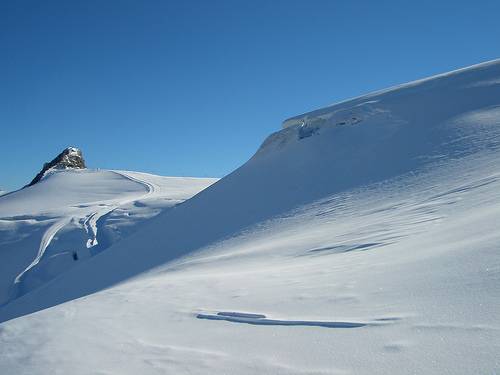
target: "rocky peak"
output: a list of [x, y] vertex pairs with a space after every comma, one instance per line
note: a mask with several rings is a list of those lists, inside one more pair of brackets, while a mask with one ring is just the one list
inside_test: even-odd
[[35, 184], [40, 181], [47, 171], [51, 170], [72, 169], [85, 169], [86, 167], [85, 162], [83, 158], [81, 150], [77, 148], [73, 147], [69, 147], [64, 150], [51, 161], [44, 164], [43, 168], [27, 186], [31, 186]]

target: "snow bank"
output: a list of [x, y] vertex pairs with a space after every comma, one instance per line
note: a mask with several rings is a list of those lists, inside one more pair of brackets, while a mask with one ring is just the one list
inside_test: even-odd
[[0, 334], [0, 369], [9, 372], [49, 373], [58, 370], [82, 375], [91, 367], [104, 373], [154, 374], [159, 372], [251, 374], [255, 373], [290, 374], [319, 373], [389, 374], [493, 373], [498, 370], [500, 298], [498, 294], [500, 265], [498, 256], [500, 205], [497, 192], [500, 187], [500, 84], [500, 60], [363, 96], [288, 120], [282, 130], [270, 136], [252, 158], [240, 168], [183, 203], [153, 218], [135, 233], [49, 283], [0, 309], [0, 320], [16, 319], [2, 324]]
[[[134, 172], [81, 169], [71, 169], [59, 170], [53, 169], [34, 185], [20, 190], [0, 198], [0, 306], [35, 289], [134, 232], [145, 222], [161, 212], [182, 202], [215, 181], [211, 179], [183, 178], [169, 178]], [[68, 149], [66, 154], [79, 153], [78, 149]]]

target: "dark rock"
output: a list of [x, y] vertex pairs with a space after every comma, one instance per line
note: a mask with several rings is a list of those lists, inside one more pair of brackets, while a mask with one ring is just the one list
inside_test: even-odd
[[35, 184], [40, 181], [48, 170], [73, 169], [85, 169], [86, 167], [85, 162], [83, 158], [81, 150], [73, 147], [69, 147], [64, 150], [55, 158], [51, 161], [44, 164], [43, 168], [27, 186], [31, 186]]

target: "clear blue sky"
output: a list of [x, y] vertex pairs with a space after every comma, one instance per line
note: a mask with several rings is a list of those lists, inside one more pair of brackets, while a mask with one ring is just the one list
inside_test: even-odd
[[43, 165], [66, 146], [73, 145], [82, 148], [89, 167], [136, 170], [165, 175], [223, 176], [246, 161], [270, 132], [277, 131], [285, 118], [377, 89], [500, 57], [500, 1], [269, 1], [152, 1], [100, 0], [22, 1], [6, 0], [0, 3], [0, 189], [12, 190], [26, 184]]

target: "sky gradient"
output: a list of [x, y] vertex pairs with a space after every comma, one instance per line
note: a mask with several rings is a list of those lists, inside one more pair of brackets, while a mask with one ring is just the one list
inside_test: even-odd
[[67, 146], [81, 147], [89, 167], [133, 170], [173, 176], [222, 177], [246, 161], [270, 133], [278, 130], [286, 118], [364, 93], [500, 57], [500, 1], [411, 1], [126, 1], [20, 1], [0, 1], [0, 190], [14, 190], [29, 182], [42, 166]]

